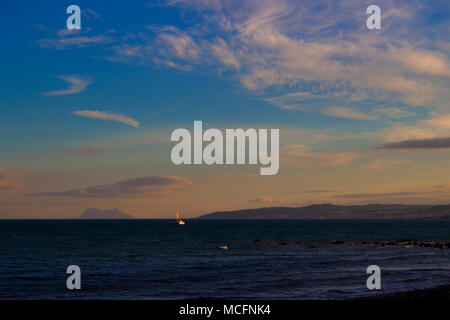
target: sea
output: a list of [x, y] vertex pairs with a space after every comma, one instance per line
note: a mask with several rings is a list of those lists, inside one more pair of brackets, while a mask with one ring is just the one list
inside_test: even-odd
[[[351, 299], [385, 293], [391, 293], [431, 287], [450, 283], [450, 249], [415, 247], [373, 246], [359, 242], [410, 239], [421, 241], [433, 240], [450, 241], [450, 220], [217, 220], [187, 219], [185, 225], [178, 225], [169, 220], [0, 220], [0, 299], [255, 299]], [[81, 290], [69, 290], [66, 285], [69, 265], [78, 265], [81, 271]], [[381, 290], [367, 289], [367, 268], [371, 265], [378, 265], [381, 271]], [[332, 244], [331, 240], [343, 240], [344, 244]]]

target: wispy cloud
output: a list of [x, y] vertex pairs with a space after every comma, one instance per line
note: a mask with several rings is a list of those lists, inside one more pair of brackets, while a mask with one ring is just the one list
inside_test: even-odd
[[175, 194], [183, 191], [193, 182], [189, 179], [173, 176], [164, 176], [159, 175], [153, 176], [140, 177], [117, 182], [112, 184], [98, 185], [89, 187], [58, 192], [38, 193], [32, 195], [45, 196], [88, 197], [97, 198], [122, 198], [144, 196], [159, 196]]
[[376, 118], [368, 114], [367, 114], [355, 109], [346, 107], [329, 107], [322, 110], [322, 113], [328, 115], [344, 118], [362, 120], [375, 120]]
[[99, 44], [103, 44], [108, 43], [113, 41], [109, 38], [103, 35], [90, 36], [92, 37], [85, 36], [81, 36], [68, 38], [56, 39], [45, 39], [39, 40], [39, 43], [42, 48], [48, 48], [53, 47], [60, 50], [85, 47], [90, 45]]
[[423, 192], [392, 192], [390, 193], [365, 193], [347, 194], [337, 195], [333, 197], [337, 198], [356, 199], [371, 199], [380, 198], [406, 196], [414, 196], [419, 194], [423, 194]]
[[409, 140], [387, 143], [375, 148], [378, 149], [397, 149], [401, 150], [414, 149], [450, 149], [450, 137], [440, 137], [438, 138], [421, 139]]
[[268, 196], [262, 196], [258, 197], [254, 197], [247, 200], [247, 202], [251, 203], [268, 204], [279, 204], [283, 203], [283, 202], [279, 200], [275, 200]]
[[281, 154], [289, 159], [298, 166], [311, 166], [315, 165], [322, 166], [346, 166], [359, 157], [359, 153], [357, 151], [329, 152], [312, 152], [309, 147], [301, 144], [294, 145], [290, 145], [284, 146], [281, 150]]
[[188, 35], [182, 33], [174, 34], [170, 34], [166, 32], [159, 34], [160, 41], [161, 40], [167, 44], [171, 54], [179, 58], [186, 59], [191, 59], [189, 60], [197, 59], [199, 54], [199, 49], [197, 45], [193, 39]]
[[42, 93], [43, 96], [54, 96], [67, 95], [79, 93], [84, 91], [91, 82], [90, 80], [81, 78], [79, 75], [61, 75], [56, 78], [58, 78], [68, 83], [69, 87], [66, 89], [53, 91]]
[[107, 112], [102, 111], [90, 110], [77, 110], [79, 111], [74, 111], [73, 114], [80, 116], [85, 117], [104, 120], [114, 121], [126, 124], [135, 127], [139, 127], [139, 122], [129, 117], [118, 114], [115, 114]]
[[[46, 31], [49, 37], [37, 40], [37, 44], [42, 48], [52, 48], [58, 50], [62, 50], [75, 49], [87, 47], [97, 45], [95, 46], [110, 44], [114, 42], [114, 40], [109, 33], [92, 35], [91, 36], [89, 28], [84, 28], [81, 30], [74, 30], [62, 29], [55, 32], [51, 32], [46, 28], [43, 30]], [[93, 11], [88, 12], [86, 10], [84, 16], [91, 18], [100, 18], [100, 16], [94, 16], [97, 14]]]
[[396, 119], [410, 117], [416, 114], [413, 112], [394, 107], [379, 107], [375, 108], [369, 112], [364, 112], [356, 108], [346, 107], [327, 107], [321, 109], [321, 113], [332, 116], [337, 117], [349, 119], [360, 120], [369, 120], [392, 119]]
[[91, 147], [82, 147], [78, 148], [60, 149], [55, 149], [52, 151], [57, 152], [63, 153], [78, 154], [84, 153], [87, 154], [95, 154], [100, 152], [100, 150], [99, 148]]
[[336, 190], [308, 190], [301, 192], [307, 194], [314, 193], [328, 193], [339, 192]]
[[7, 192], [11, 192], [24, 191], [26, 187], [25, 184], [19, 181], [18, 178], [24, 175], [23, 171], [19, 171], [9, 170], [4, 168], [0, 168], [0, 192], [2, 193]]
[[389, 127], [384, 128], [381, 133], [387, 143], [392, 143], [410, 140], [423, 140], [435, 138], [443, 138], [450, 137], [450, 115], [445, 110], [444, 113], [433, 112], [430, 119], [420, 120], [413, 124], [406, 125], [404, 124], [395, 124]]
[[402, 204], [411, 203], [421, 204], [432, 203], [439, 203], [448, 202], [448, 198], [450, 194], [450, 189], [448, 184], [428, 186], [397, 191], [385, 192], [372, 192], [350, 193], [335, 195], [330, 198], [347, 200], [352, 201], [349, 203], [388, 203], [395, 204], [404, 203]]
[[390, 166], [398, 165], [402, 165], [410, 163], [410, 161], [409, 160], [395, 159], [389, 159], [377, 158], [375, 159], [369, 163], [360, 166], [366, 169], [378, 170], [383, 169]]
[[89, 8], [86, 8], [81, 10], [82, 15], [88, 19], [103, 19], [97, 12]]

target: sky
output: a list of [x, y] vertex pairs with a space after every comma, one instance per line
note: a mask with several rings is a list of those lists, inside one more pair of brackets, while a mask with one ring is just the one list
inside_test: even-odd
[[[449, 59], [450, 3], [446, 1], [303, 1], [264, 0], [258, 1], [173, 0], [169, 1], [89, 1], [1, 2], [0, 10], [0, 218], [77, 218], [85, 208], [118, 208], [138, 218], [173, 218], [178, 200], [182, 216], [188, 218], [215, 211], [274, 206], [301, 206], [320, 203], [349, 204], [385, 203], [430, 204], [450, 203], [450, 64]], [[192, 130], [194, 120], [202, 120], [204, 128], [278, 128], [280, 132], [280, 169], [277, 175], [260, 176], [259, 165], [173, 165], [170, 155], [174, 145], [169, 138], [176, 127]], [[381, 10], [381, 30], [371, 30], [366, 27], [367, 6], [377, 4]], [[66, 8], [74, 3], [81, 8], [81, 30], [68, 30]]]

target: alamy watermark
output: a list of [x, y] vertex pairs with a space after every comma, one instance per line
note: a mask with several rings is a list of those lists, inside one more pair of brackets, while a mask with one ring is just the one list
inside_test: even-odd
[[66, 23], [67, 29], [72, 30], [80, 30], [81, 28], [81, 10], [79, 6], [77, 5], [71, 5], [67, 7], [66, 12], [68, 14], [72, 14], [67, 18]]
[[368, 14], [372, 14], [367, 18], [366, 23], [366, 25], [369, 30], [372, 30], [377, 29], [377, 30], [381, 29], [381, 10], [379, 6], [377, 5], [370, 5], [366, 10], [367, 15]]
[[368, 278], [366, 282], [367, 288], [370, 290], [378, 289], [377, 290], [381, 289], [381, 271], [379, 266], [375, 265], [369, 265], [366, 270], [367, 274], [371, 274]]
[[[213, 128], [208, 129], [203, 132], [202, 121], [194, 121], [194, 127], [193, 138], [189, 130], [182, 128], [177, 129], [172, 132], [171, 139], [172, 142], [176, 141], [178, 142], [173, 148], [171, 154], [171, 159], [173, 163], [177, 165], [186, 164], [205, 164], [209, 165], [218, 164], [224, 164], [228, 165], [239, 164], [260, 164], [264, 166], [260, 168], [260, 175], [274, 175], [278, 173], [279, 167], [279, 129], [270, 129], [270, 154], [268, 151], [268, 129], [225, 129], [225, 143], [223, 134], [221, 130]], [[209, 142], [204, 148], [203, 147], [203, 142]]]
[[66, 285], [69, 290], [77, 289], [77, 290], [81, 289], [81, 270], [79, 266], [77, 265], [71, 265], [67, 267], [66, 273], [71, 275], [67, 278], [66, 283]]

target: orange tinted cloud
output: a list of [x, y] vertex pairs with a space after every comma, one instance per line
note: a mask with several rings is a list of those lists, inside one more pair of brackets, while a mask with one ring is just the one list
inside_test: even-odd
[[299, 165], [310, 165], [333, 166], [346, 166], [351, 162], [359, 157], [359, 153], [355, 151], [346, 151], [334, 153], [322, 152], [311, 152], [309, 147], [301, 144], [291, 145], [285, 146], [282, 150], [282, 154], [294, 160]]
[[373, 170], [379, 169], [383, 169], [383, 168], [395, 165], [406, 164], [410, 163], [410, 161], [409, 160], [391, 159], [387, 159], [377, 158], [372, 161], [372, 162], [365, 164], [361, 165], [361, 167], [368, 169], [375, 169]]
[[80, 110], [72, 112], [72, 113], [79, 116], [97, 119], [112, 121], [123, 123], [134, 127], [139, 127], [139, 122], [129, 117], [123, 115], [110, 113], [109, 112], [93, 110]]
[[23, 191], [24, 191], [26, 187], [24, 183], [18, 181], [17, 178], [18, 178], [23, 175], [23, 172], [19, 171], [12, 171], [7, 169], [1, 168], [0, 169], [0, 192]]
[[86, 87], [91, 83], [91, 81], [86, 79], [81, 78], [79, 75], [62, 75], [57, 78], [61, 79], [69, 84], [69, 87], [66, 89], [53, 91], [42, 93], [43, 96], [52, 96], [67, 95], [79, 93], [85, 91]]

